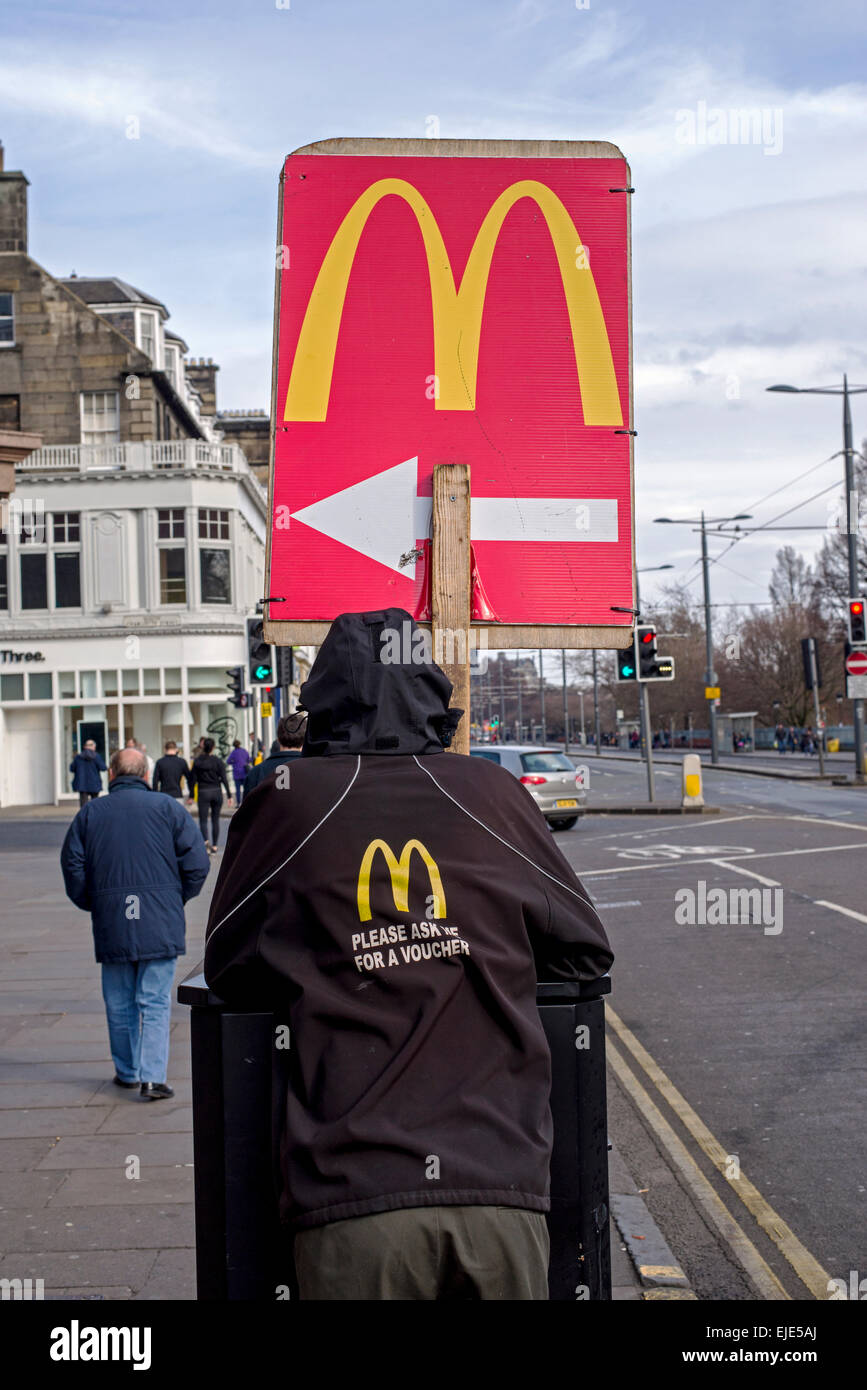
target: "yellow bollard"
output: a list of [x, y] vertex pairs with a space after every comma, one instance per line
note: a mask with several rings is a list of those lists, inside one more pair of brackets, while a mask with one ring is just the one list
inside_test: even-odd
[[701, 806], [705, 805], [702, 790], [702, 781], [700, 757], [696, 754], [689, 754], [684, 756], [683, 763], [683, 792], [682, 803], [684, 807]]

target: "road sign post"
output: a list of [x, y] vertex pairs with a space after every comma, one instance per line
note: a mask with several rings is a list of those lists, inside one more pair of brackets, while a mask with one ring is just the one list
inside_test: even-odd
[[471, 573], [470, 550], [470, 474], [467, 464], [443, 464], [434, 468], [432, 514], [432, 573], [431, 606], [434, 658], [454, 685], [451, 704], [466, 711], [449, 750], [469, 755], [471, 713], [470, 706]]

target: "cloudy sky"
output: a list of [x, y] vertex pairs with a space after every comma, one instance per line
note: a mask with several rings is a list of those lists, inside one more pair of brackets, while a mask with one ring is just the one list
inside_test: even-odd
[[[31, 181], [31, 253], [55, 274], [116, 274], [163, 299], [194, 355], [212, 355], [219, 363], [222, 407], [267, 407], [269, 393], [276, 188], [282, 157], [297, 146], [333, 135], [423, 136], [436, 116], [441, 137], [607, 139], [621, 146], [633, 174], [637, 546], [640, 567], [671, 562], [699, 596], [695, 535], [688, 529], [652, 525], [654, 517], [751, 511], [761, 523], [836, 482], [841, 440], [839, 401], [765, 395], [768, 384], [833, 385], [847, 370], [852, 383], [867, 384], [867, 253], [864, 149], [867, 145], [866, 8], [853, 0], [730, 0], [725, 5], [693, 0], [499, 0], [155, 0], [137, 7], [117, 0], [0, 0], [0, 129], [8, 168], [23, 168]], [[714, 570], [715, 601], [762, 601], [776, 546], [790, 540], [809, 556], [821, 543], [822, 531], [772, 532], [742, 540]], [[824, 526], [836, 499], [833, 489], [786, 520]], [[855, 441], [867, 434], [867, 395], [854, 400]], [[747, 108], [762, 117], [745, 135], [728, 113]], [[759, 500], [815, 465], [814, 471], [764, 503]], [[127, 138], [135, 116], [140, 138]]]

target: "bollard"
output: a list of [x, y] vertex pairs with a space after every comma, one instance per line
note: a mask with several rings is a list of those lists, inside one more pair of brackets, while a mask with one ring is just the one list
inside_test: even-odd
[[693, 806], [700, 807], [705, 804], [702, 792], [701, 760], [698, 754], [686, 754], [683, 760], [683, 793], [682, 806], [687, 807]]
[[[197, 1297], [200, 1301], [273, 1301], [297, 1296], [290, 1240], [278, 1220], [279, 1152], [289, 1054], [275, 1047], [276, 1030], [287, 1022], [271, 1011], [242, 1011], [226, 1005], [209, 990], [199, 967], [178, 986], [178, 1001], [191, 1007]], [[551, 1052], [553, 1140], [551, 1183], [549, 1294], [552, 1301], [602, 1301], [611, 1299], [604, 1012], [604, 996], [611, 991], [608, 976], [588, 982], [540, 984], [536, 992], [540, 1015]]]

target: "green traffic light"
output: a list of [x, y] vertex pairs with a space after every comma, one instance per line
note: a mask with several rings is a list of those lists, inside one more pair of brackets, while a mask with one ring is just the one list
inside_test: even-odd
[[256, 679], [263, 681], [270, 677], [270, 667], [259, 664], [255, 669]]
[[622, 667], [622, 675], [625, 677], [629, 677], [635, 674], [635, 668], [625, 663]]

